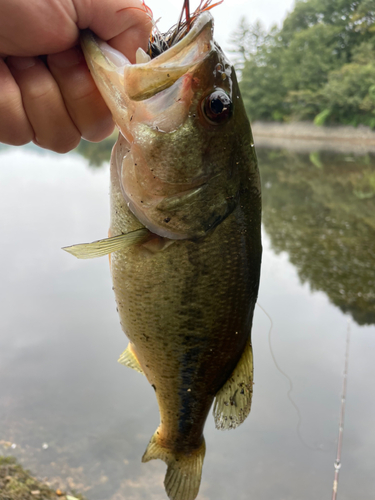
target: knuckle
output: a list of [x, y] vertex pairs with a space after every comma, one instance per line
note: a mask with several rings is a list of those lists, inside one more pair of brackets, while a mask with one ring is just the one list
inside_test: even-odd
[[10, 114], [18, 111], [20, 107], [22, 102], [20, 96], [19, 90], [15, 88], [2, 88], [2, 91], [0, 93], [0, 110], [1, 116], [2, 121], [6, 114]]
[[93, 101], [95, 102], [98, 98], [99, 93], [95, 85], [90, 82], [82, 82], [81, 84], [71, 88], [70, 91], [70, 99], [73, 105], [83, 101]]
[[3, 139], [0, 132], [0, 142], [14, 146], [22, 146], [31, 142], [33, 138], [32, 134], [28, 134], [20, 135], [18, 131], [17, 134], [10, 137], [4, 137]]
[[115, 126], [111, 116], [109, 116], [88, 125], [81, 130], [82, 134], [82, 138], [88, 141], [93, 142], [99, 142], [109, 136], [113, 131]]
[[19, 135], [7, 133], [3, 132], [0, 127], [0, 141], [1, 143], [13, 146], [22, 146], [31, 142], [32, 138], [32, 136], [26, 135], [21, 136]]
[[19, 146], [29, 143], [33, 138], [33, 133], [25, 114], [22, 106], [22, 102], [14, 96], [7, 94], [9, 100], [1, 99], [0, 102], [0, 142], [1, 142], [15, 146]]
[[65, 138], [59, 142], [56, 142], [48, 147], [48, 149], [60, 154], [65, 154], [69, 152], [77, 147], [79, 143], [81, 138], [79, 134], [78, 133], [74, 134], [73, 134], [69, 137]]
[[34, 103], [44, 100], [55, 100], [56, 94], [60, 94], [59, 93], [57, 88], [53, 82], [45, 82], [44, 84], [38, 85], [33, 85], [29, 87], [27, 91], [27, 95], [28, 99]]
[[21, 146], [26, 144], [30, 142], [33, 138], [33, 133], [27, 123], [23, 123], [19, 121], [14, 120], [11, 124], [7, 122], [3, 123], [0, 122], [0, 142], [11, 145], [16, 146]]

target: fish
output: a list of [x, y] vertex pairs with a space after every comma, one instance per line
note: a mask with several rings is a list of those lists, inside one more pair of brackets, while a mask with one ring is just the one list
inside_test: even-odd
[[108, 238], [91, 243], [70, 246], [64, 249], [79, 258], [91, 258], [109, 255], [113, 285], [121, 326], [130, 342], [118, 361], [144, 375], [154, 389], [160, 412], [160, 424], [152, 437], [142, 458], [143, 463], [158, 458], [166, 462], [165, 490], [170, 500], [195, 500], [199, 490], [205, 453], [204, 426], [212, 405], [216, 427], [221, 430], [233, 429], [242, 423], [250, 412], [253, 389], [253, 358], [251, 331], [259, 284], [262, 249], [261, 240], [261, 193], [259, 172], [252, 134], [233, 67], [213, 37], [213, 17], [207, 8], [202, 8], [164, 36], [154, 30], [148, 53], [138, 48], [136, 64], [132, 64], [120, 53], [88, 31], [82, 34], [82, 47], [91, 73], [117, 124], [119, 136], [111, 155], [110, 178], [111, 221]]

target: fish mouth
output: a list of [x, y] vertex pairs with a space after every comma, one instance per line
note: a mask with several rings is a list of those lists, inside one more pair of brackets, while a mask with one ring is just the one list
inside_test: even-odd
[[[213, 39], [213, 18], [209, 12], [203, 12], [194, 21], [189, 32], [174, 45], [152, 59], [141, 53], [136, 64], [131, 64], [124, 55], [117, 51], [88, 31], [83, 32], [81, 41], [86, 60], [96, 84], [109, 109], [121, 133], [112, 158], [112, 167], [117, 169], [117, 178], [126, 204], [135, 217], [154, 234], [170, 239], [189, 239], [202, 237], [216, 225], [216, 220], [227, 217], [227, 202], [218, 202], [211, 184], [213, 163], [203, 161], [203, 152], [207, 147], [201, 138], [200, 103], [206, 91], [207, 82], [216, 79], [215, 68], [224, 66]], [[188, 137], [190, 142], [191, 136], [202, 149], [197, 162], [190, 163]], [[207, 197], [212, 199], [215, 222], [207, 211]]]
[[204, 12], [197, 17], [188, 33], [176, 44], [149, 61], [132, 65], [124, 55], [110, 46], [88, 30], [83, 31], [81, 35], [81, 45], [87, 62], [95, 81], [116, 121], [118, 107], [129, 106], [130, 101], [143, 101], [170, 87], [185, 74], [190, 72], [207, 57], [214, 47], [213, 36], [213, 18], [209, 12]]

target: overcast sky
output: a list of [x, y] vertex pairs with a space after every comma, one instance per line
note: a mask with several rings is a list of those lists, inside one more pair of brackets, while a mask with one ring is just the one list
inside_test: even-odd
[[[228, 48], [227, 43], [229, 36], [234, 30], [238, 24], [240, 17], [244, 15], [251, 24], [259, 19], [268, 28], [275, 24], [281, 25], [288, 11], [293, 10], [294, 0], [225, 0], [222, 4], [212, 9], [215, 20], [215, 38], [223, 48]], [[161, 31], [167, 31], [171, 26], [177, 22], [183, 4], [183, 0], [146, 0], [146, 4], [152, 9], [155, 19], [161, 18], [159, 25]], [[195, 9], [199, 3], [199, 0], [190, 0], [191, 10]]]

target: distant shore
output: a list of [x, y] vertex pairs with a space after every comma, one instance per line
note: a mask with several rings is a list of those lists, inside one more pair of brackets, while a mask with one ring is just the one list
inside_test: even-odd
[[357, 127], [347, 126], [317, 126], [310, 122], [279, 123], [275, 122], [253, 122], [252, 127], [256, 147], [281, 148], [302, 152], [310, 152], [316, 150], [331, 150], [337, 152], [361, 154], [371, 153], [375, 153], [375, 132], [368, 127], [361, 125]]

